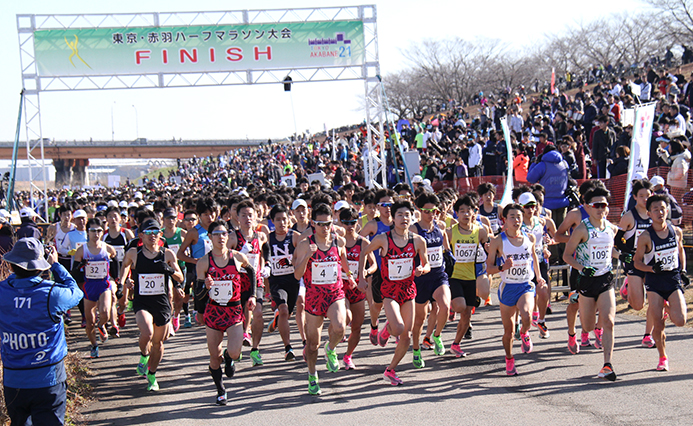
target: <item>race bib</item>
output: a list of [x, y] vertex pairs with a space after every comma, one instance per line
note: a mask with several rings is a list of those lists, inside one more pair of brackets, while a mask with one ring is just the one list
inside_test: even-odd
[[607, 266], [611, 260], [611, 253], [612, 245], [607, 243], [603, 243], [599, 244], [590, 244], [589, 249], [590, 266], [591, 266], [598, 270], [607, 267]]
[[490, 219], [491, 228], [494, 233], [497, 233], [498, 230], [500, 230], [500, 223], [499, 219], [495, 218], [496, 219]]
[[454, 249], [455, 254], [456, 262], [461, 263], [474, 263], [476, 255], [476, 250], [478, 245], [474, 243], [456, 243]]
[[[259, 258], [260, 254], [256, 253], [244, 253], [246, 256], [250, 265], [257, 271], [258, 271], [259, 262]], [[246, 268], [240, 268], [239, 272], [243, 273], [247, 273], [245, 269]]]
[[125, 247], [123, 246], [113, 246], [116, 252], [116, 259], [118, 262], [122, 262], [124, 258], [125, 254]]
[[505, 271], [505, 277], [504, 281], [507, 283], [526, 283], [530, 281], [532, 277], [531, 272], [531, 263], [529, 259], [525, 260], [513, 260], [513, 266]]
[[91, 280], [102, 280], [106, 278], [108, 273], [108, 261], [89, 261], [85, 267], [85, 278]]
[[408, 278], [412, 276], [413, 270], [414, 265], [413, 258], [406, 258], [402, 259], [388, 259], [388, 279], [391, 281], [400, 281]]
[[487, 258], [487, 255], [485, 250], [482, 244], [477, 245], [476, 259], [476, 263], [482, 263], [486, 262]]
[[636, 229], [635, 234], [634, 244], [634, 248], [638, 249], [637, 248], [637, 244], [640, 237], [645, 231], [645, 229]]
[[272, 270], [272, 274], [275, 276], [280, 276], [292, 274], [294, 273], [294, 267], [291, 262], [291, 257], [283, 256], [271, 256], [270, 259], [270, 266]]
[[211, 287], [209, 291], [209, 295], [212, 300], [217, 303], [221, 305], [226, 306], [233, 296], [233, 281], [227, 281], [214, 281], [214, 283]]
[[429, 261], [431, 268], [439, 268], [443, 266], [443, 249], [442, 245], [437, 247], [429, 247], [427, 252]]
[[[359, 262], [357, 261], [348, 260], [348, 266], [353, 278], [357, 281], [358, 273], [358, 268]], [[342, 270], [342, 278], [347, 281], [348, 277]]]
[[662, 263], [662, 271], [670, 271], [678, 269], [679, 265], [678, 247], [672, 247], [667, 249], [659, 251], [655, 251], [655, 260]]
[[139, 274], [139, 294], [143, 296], [162, 295], [166, 293], [165, 288], [165, 283], [164, 274]]
[[317, 285], [323, 285], [336, 284], [338, 281], [338, 273], [340, 269], [340, 262], [312, 262], [311, 268], [312, 284]]
[[173, 251], [174, 255], [178, 256], [177, 255], [177, 254], [180, 248], [180, 245], [178, 244], [170, 244], [169, 247], [169, 249]]
[[209, 238], [205, 238], [203, 239], [204, 245], [204, 251], [205, 249], [204, 255], [206, 255], [213, 250], [213, 245], [210, 239]]

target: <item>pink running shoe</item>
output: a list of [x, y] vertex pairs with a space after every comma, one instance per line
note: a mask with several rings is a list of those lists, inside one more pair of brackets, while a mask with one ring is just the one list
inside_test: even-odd
[[449, 314], [449, 316], [448, 321], [450, 322], [454, 321], [456, 312], [451, 310]]
[[386, 322], [384, 327], [383, 328], [378, 334], [378, 342], [380, 346], [385, 347], [390, 337], [390, 333], [387, 330], [387, 328], [388, 322]]
[[627, 277], [624, 281], [624, 282], [620, 289], [619, 293], [623, 300], [627, 301], [628, 297], [628, 282]]
[[655, 348], [656, 346], [655, 342], [651, 335], [650, 336], [649, 334], [644, 336], [642, 342], [642, 346], [648, 348]]
[[586, 347], [591, 346], [591, 342], [589, 337], [589, 333], [585, 332], [581, 332], [581, 345], [582, 347]]
[[531, 352], [533, 348], [533, 344], [530, 337], [529, 332], [524, 333], [526, 334], [521, 335], [521, 348], [523, 353], [529, 353]]
[[179, 330], [180, 326], [180, 319], [179, 315], [175, 316], [171, 320], [174, 332], [176, 332]]
[[377, 346], [378, 344], [378, 329], [376, 328], [371, 328], [369, 335], [370, 341], [372, 345]]
[[532, 312], [532, 325], [533, 327], [537, 327], [539, 316], [539, 312]]
[[595, 328], [594, 331], [595, 340], [594, 343], [594, 347], [597, 349], [602, 349], [603, 346], [602, 343], [603, 329], [599, 328]]
[[383, 375], [385, 380], [389, 380], [391, 385], [395, 386], [399, 385], [403, 383], [401, 379], [399, 378], [394, 370], [387, 370], [387, 368]]
[[352, 356], [350, 355], [345, 355], [343, 358], [343, 359], [345, 366], [345, 370], [348, 370], [355, 369], [355, 366], [352, 360]]
[[506, 374], [509, 376], [513, 376], [517, 375], [517, 372], [515, 366], [515, 362], [514, 358], [509, 359], [507, 358], [505, 359], [506, 365]]
[[455, 355], [457, 358], [462, 357], [466, 357], [467, 355], [461, 348], [459, 343], [453, 343], [451, 346], [451, 350]]
[[577, 340], [577, 336], [575, 335], [569, 335], [568, 344], [568, 348], [572, 355], [573, 354], [578, 354], [580, 350], [580, 345], [578, 345]]
[[243, 338], [243, 346], [250, 347], [251, 347], [252, 343], [250, 334], [246, 333], [244, 333]]
[[668, 359], [665, 355], [665, 357], [661, 357], [659, 360], [659, 362], [656, 368], [657, 371], [669, 371], [669, 368]]

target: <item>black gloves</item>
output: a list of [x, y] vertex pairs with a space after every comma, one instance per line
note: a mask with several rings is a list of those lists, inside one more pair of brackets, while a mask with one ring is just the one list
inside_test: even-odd
[[582, 274], [587, 277], [592, 277], [595, 275], [596, 271], [596, 269], [592, 267], [584, 267], [582, 270]]

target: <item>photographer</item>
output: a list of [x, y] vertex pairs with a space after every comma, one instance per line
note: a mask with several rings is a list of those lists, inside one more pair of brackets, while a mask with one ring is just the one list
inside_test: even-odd
[[[52, 247], [47, 251], [48, 261], [44, 260], [44, 247], [36, 238], [24, 238], [17, 241], [13, 249], [2, 258], [10, 264], [13, 274], [0, 283], [0, 331], [4, 335], [1, 351], [4, 370], [4, 393], [7, 410], [12, 424], [23, 425], [30, 416], [34, 425], [63, 425], [66, 406], [67, 378], [63, 360], [67, 353], [67, 345], [61, 315], [80, 301], [84, 295], [70, 274], [57, 260], [57, 252]], [[41, 273], [50, 269], [56, 282], [42, 279]]]

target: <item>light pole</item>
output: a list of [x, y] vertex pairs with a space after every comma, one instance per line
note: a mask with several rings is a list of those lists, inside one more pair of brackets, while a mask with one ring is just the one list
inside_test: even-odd
[[113, 101], [113, 103], [111, 106], [111, 116], [112, 134], [112, 142], [114, 142], [114, 106], [116, 103], [116, 101]]
[[136, 105], [132, 105], [132, 106], [135, 110], [136, 116], [135, 115], [136, 121], [136, 131], [137, 139], [139, 139], [139, 134], [138, 117], [138, 112], [136, 107], [134, 106]]

